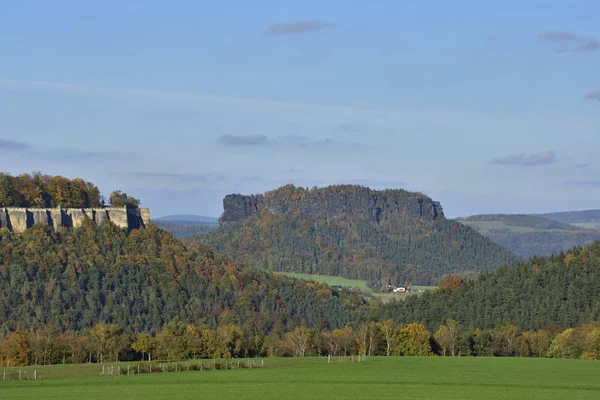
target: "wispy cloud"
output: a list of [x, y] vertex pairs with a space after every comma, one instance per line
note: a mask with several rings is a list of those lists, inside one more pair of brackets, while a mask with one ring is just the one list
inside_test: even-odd
[[222, 135], [217, 138], [218, 143], [229, 146], [271, 146], [294, 147], [323, 147], [327, 146], [334, 147], [366, 147], [365, 144], [358, 142], [351, 142], [337, 141], [330, 138], [320, 139], [315, 139], [302, 135], [291, 135], [281, 136], [274, 138], [266, 136], [262, 135]]
[[217, 140], [220, 144], [231, 146], [252, 146], [265, 145], [270, 144], [269, 139], [264, 135], [227, 135], [229, 134], [220, 136]]
[[497, 158], [490, 161], [489, 160], [489, 164], [502, 165], [513, 165], [525, 167], [543, 165], [552, 164], [556, 162], [557, 160], [556, 154], [552, 150], [547, 152], [533, 153], [525, 153], [509, 155], [501, 158]]
[[0, 151], [3, 150], [17, 151], [28, 150], [32, 148], [32, 147], [29, 143], [21, 142], [10, 140], [8, 140], [0, 138]]
[[561, 46], [557, 48], [557, 52], [578, 52], [591, 51], [600, 49], [600, 42], [594, 38], [576, 34], [572, 32], [558, 31], [547, 31], [538, 35], [537, 40], [541, 42], [561, 43]]
[[333, 25], [333, 24], [317, 19], [311, 20], [302, 20], [289, 23], [281, 24], [274, 24], [267, 28], [264, 33], [267, 35], [278, 35], [297, 34], [315, 31], [328, 27]]
[[584, 169], [589, 167], [589, 164], [585, 163], [577, 163], [579, 164], [574, 164], [570, 165], [571, 168]]
[[592, 100], [596, 100], [600, 101], [600, 90], [595, 90], [597, 91], [590, 92], [587, 96], [587, 98]]
[[282, 171], [283, 173], [290, 174], [302, 173], [307, 172], [307, 169], [300, 169], [294, 168], [290, 168]]
[[158, 180], [165, 180], [185, 182], [204, 182], [216, 178], [209, 175], [184, 174], [178, 173], [156, 172], [132, 172], [127, 174], [132, 177], [141, 179]]

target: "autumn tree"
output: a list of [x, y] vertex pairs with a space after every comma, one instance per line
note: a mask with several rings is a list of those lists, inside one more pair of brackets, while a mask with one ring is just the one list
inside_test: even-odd
[[304, 327], [296, 327], [293, 331], [289, 332], [285, 335], [285, 342], [286, 346], [294, 357], [302, 357], [306, 356], [308, 351], [310, 347], [310, 339], [311, 335], [308, 329]]
[[379, 323], [378, 326], [385, 343], [386, 356], [390, 356], [393, 349], [397, 346], [398, 340], [398, 336], [396, 331], [396, 327], [395, 323], [391, 320], [386, 320]]
[[447, 352], [450, 352], [451, 356], [456, 356], [457, 350], [459, 346], [460, 332], [460, 328], [458, 322], [449, 318], [445, 325], [440, 326], [434, 336], [435, 340], [439, 344], [443, 354], [445, 356]]
[[365, 356], [369, 356], [374, 355], [377, 350], [378, 346], [379, 336], [379, 331], [378, 326], [376, 322], [370, 322], [366, 323], [362, 323], [356, 331], [356, 348], [359, 355]]
[[136, 340], [132, 343], [131, 348], [142, 355], [142, 362], [147, 354], [148, 360], [150, 363], [152, 360], [152, 353], [155, 347], [155, 341], [153, 337], [147, 333], [141, 333], [136, 336]]
[[428, 356], [433, 354], [430, 341], [431, 335], [427, 330], [423, 324], [411, 323], [405, 327], [398, 330], [397, 335], [397, 344], [394, 350], [394, 355], [409, 356]]
[[5, 366], [25, 366], [30, 364], [30, 351], [28, 335], [22, 331], [16, 331], [7, 336], [0, 345], [0, 358]]
[[442, 291], [447, 291], [451, 292], [462, 287], [463, 283], [462, 278], [458, 275], [445, 275], [442, 279], [437, 289], [437, 290]]

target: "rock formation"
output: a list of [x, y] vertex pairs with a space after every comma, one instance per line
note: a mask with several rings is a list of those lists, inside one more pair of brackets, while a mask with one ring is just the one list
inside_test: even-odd
[[144, 208], [118, 208], [112, 207], [110, 208], [72, 208], [68, 209], [56, 208], [0, 208], [0, 228], [5, 228], [18, 232], [22, 232], [36, 224], [48, 225], [57, 229], [61, 227], [79, 227], [85, 219], [89, 219], [99, 225], [106, 221], [110, 221], [122, 229], [138, 229], [146, 226], [150, 221], [150, 214], [148, 209]]
[[231, 194], [226, 196], [223, 201], [224, 212], [219, 219], [220, 224], [224, 224], [242, 221], [264, 211], [276, 214], [289, 214], [312, 215], [317, 214], [326, 217], [349, 214], [362, 215], [370, 222], [377, 223], [389, 213], [400, 213], [413, 219], [433, 220], [445, 218], [442, 207], [439, 203], [420, 193], [413, 193], [402, 190], [390, 190], [378, 191], [358, 186], [332, 186], [327, 188], [306, 190], [289, 185], [263, 195], [249, 195]]

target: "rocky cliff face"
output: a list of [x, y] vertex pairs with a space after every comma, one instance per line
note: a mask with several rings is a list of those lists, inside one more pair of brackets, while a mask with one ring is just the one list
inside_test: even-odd
[[68, 209], [56, 208], [0, 208], [0, 228], [5, 228], [18, 232], [22, 232], [36, 224], [52, 226], [56, 229], [60, 227], [79, 227], [85, 219], [89, 219], [99, 225], [105, 221], [109, 221], [121, 228], [130, 230], [142, 228], [150, 222], [150, 215], [148, 209], [124, 208], [72, 208]]
[[248, 196], [237, 194], [227, 195], [223, 201], [224, 212], [219, 219], [220, 224], [224, 224], [242, 221], [262, 212], [269, 212], [274, 214], [303, 215], [321, 215], [325, 217], [330, 217], [350, 214], [363, 216], [370, 222], [377, 223], [389, 214], [400, 213], [413, 219], [433, 220], [445, 218], [440, 203], [432, 200], [428, 197], [418, 193], [413, 193], [401, 190], [390, 190], [378, 191], [358, 186], [333, 186], [325, 188], [317, 188], [308, 190], [289, 185], [263, 195], [252, 195]]

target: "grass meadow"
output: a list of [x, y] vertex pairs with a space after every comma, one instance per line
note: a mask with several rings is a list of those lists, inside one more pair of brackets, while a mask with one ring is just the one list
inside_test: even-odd
[[[365, 296], [372, 296], [378, 298], [385, 303], [393, 299], [400, 300], [416, 293], [374, 293], [371, 288], [369, 288], [364, 280], [356, 280], [335, 276], [317, 275], [313, 274], [295, 273], [283, 273], [287, 276], [307, 280], [314, 280], [318, 282], [324, 283], [330, 286], [335, 285], [339, 285], [343, 287], [358, 287]], [[418, 290], [431, 290], [435, 289], [435, 286], [412, 286], [413, 289]]]
[[[600, 363], [592, 361], [552, 359], [507, 358], [393, 357], [368, 357], [364, 363], [327, 363], [327, 358], [281, 359], [266, 359], [264, 369], [247, 369], [159, 373], [123, 376], [100, 376], [98, 365], [51, 366], [37, 368], [42, 380], [0, 382], [0, 399], [7, 399], [158, 399], [349, 399], [390, 399], [394, 398], [433, 399], [600, 399]], [[51, 369], [56, 370], [52, 379]]]

